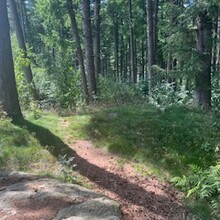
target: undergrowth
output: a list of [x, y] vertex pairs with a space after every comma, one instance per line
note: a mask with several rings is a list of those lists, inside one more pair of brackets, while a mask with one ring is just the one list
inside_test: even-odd
[[[74, 116], [71, 119], [72, 123], [71, 128], [73, 134], [80, 133], [80, 137], [92, 139], [100, 146], [104, 146], [114, 153], [118, 153], [139, 162], [149, 162], [162, 169], [166, 170], [173, 175], [183, 174], [189, 170], [186, 166], [188, 164], [193, 164], [204, 167], [207, 167], [214, 164], [216, 160], [216, 151], [220, 139], [219, 134], [219, 124], [212, 116], [206, 115], [201, 111], [194, 109], [190, 110], [185, 107], [170, 107], [163, 111], [152, 106], [130, 106], [107, 109], [108, 110], [97, 111], [90, 115]], [[86, 119], [81, 125], [80, 118]]]
[[[156, 175], [160, 178], [170, 178], [176, 176], [180, 176], [177, 182], [183, 181], [181, 186], [184, 191], [189, 192], [190, 205], [192, 201], [196, 213], [200, 213], [202, 219], [211, 219], [208, 210], [211, 209], [214, 216], [218, 212], [219, 198], [219, 179], [215, 179], [215, 173], [212, 168], [216, 165], [219, 158], [220, 126], [220, 119], [197, 109], [180, 106], [171, 106], [164, 109], [157, 108], [151, 105], [141, 105], [131, 106], [126, 105], [119, 107], [112, 107], [83, 112], [71, 116], [61, 117], [54, 113], [48, 112], [40, 112], [38, 117], [32, 114], [27, 114], [27, 119], [32, 123], [36, 125], [36, 129], [41, 129], [40, 125], [52, 133], [49, 136], [45, 134], [45, 129], [38, 132], [41, 135], [40, 140], [34, 132], [29, 131], [24, 127], [19, 127], [12, 124], [6, 119], [0, 121], [0, 165], [2, 169], [13, 169], [25, 171], [40, 170], [45, 173], [55, 173], [58, 169], [65, 180], [73, 182], [72, 175], [75, 175], [66, 166], [58, 162], [59, 157], [48, 149], [52, 146], [45, 147], [49, 143], [56, 148], [61, 148], [65, 145], [59, 140], [89, 139], [93, 141], [97, 146], [106, 148], [113, 153], [121, 155], [122, 161], [118, 161], [122, 168], [125, 160], [132, 161], [137, 171], [147, 175]], [[207, 197], [201, 197], [206, 186], [208, 190], [213, 187]], [[195, 172], [195, 167], [200, 167], [199, 173]], [[63, 121], [68, 124], [62, 125]]]

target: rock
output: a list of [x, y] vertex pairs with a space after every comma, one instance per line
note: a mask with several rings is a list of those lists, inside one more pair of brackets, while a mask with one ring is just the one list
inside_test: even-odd
[[57, 216], [54, 220], [60, 220], [64, 219], [73, 220], [89, 220], [93, 219], [100, 220], [119, 220], [120, 213], [118, 204], [115, 202], [103, 197], [99, 198], [96, 198], [88, 200], [80, 204], [71, 206], [67, 208], [60, 210]]
[[57, 180], [45, 178], [23, 173], [15, 172], [13, 173], [0, 173], [0, 184], [1, 188], [0, 193], [0, 219], [15, 220], [36, 220], [40, 219], [67, 220], [89, 220], [93, 219], [98, 220], [121, 220], [121, 215], [118, 203], [102, 195], [77, 185], [63, 183]]

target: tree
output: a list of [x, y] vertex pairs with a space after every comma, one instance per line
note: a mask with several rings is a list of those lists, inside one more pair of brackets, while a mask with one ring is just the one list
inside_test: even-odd
[[202, 106], [204, 109], [209, 110], [211, 109], [211, 71], [212, 49], [212, 19], [209, 15], [207, 10], [203, 8], [203, 10], [199, 12], [197, 19], [197, 51], [199, 59], [200, 65], [200, 70], [197, 72], [195, 86], [196, 102], [198, 106]]
[[89, 91], [90, 101], [93, 101], [93, 98], [96, 93], [96, 84], [95, 73], [94, 60], [93, 49], [92, 32], [91, 23], [90, 1], [86, 0], [82, 0], [82, 7], [83, 21], [84, 39], [85, 52], [86, 64], [86, 70], [88, 75], [89, 83]]
[[154, 40], [154, 30], [155, 30], [154, 26], [153, 17], [153, 13], [152, 0], [147, 0], [147, 24], [148, 48], [148, 87], [149, 95], [151, 94], [152, 80], [152, 67], [155, 61], [155, 56], [154, 49], [155, 45]]
[[135, 44], [134, 33], [134, 25], [133, 20], [132, 5], [132, 1], [130, 0], [128, 1], [129, 9], [129, 24], [130, 40], [130, 57], [131, 67], [131, 71], [132, 79], [133, 83], [136, 83], [137, 81], [137, 75], [136, 58]]
[[95, 0], [94, 3], [94, 30], [95, 28], [94, 35], [94, 55], [95, 73], [97, 77], [100, 73], [100, 41], [100, 6], [101, 8], [100, 0]]
[[8, 116], [14, 119], [21, 118], [22, 116], [18, 100], [14, 71], [14, 67], [13, 63], [11, 45], [9, 31], [9, 26], [8, 17], [7, 13], [6, 0], [1, 0], [0, 3], [0, 29], [1, 27], [0, 36], [0, 74], [0, 102], [4, 111], [8, 114]]
[[[24, 34], [22, 30], [21, 24], [19, 18], [17, 9], [16, 5], [15, 0], [9, 0], [9, 6], [13, 22], [16, 33], [18, 43], [19, 47], [22, 52], [23, 58], [26, 59], [28, 58], [26, 45], [25, 43]], [[23, 69], [27, 83], [30, 85], [31, 92], [34, 99], [37, 100], [39, 99], [33, 80], [33, 76], [30, 64], [23, 66]]]
[[71, 24], [73, 35], [75, 39], [77, 50], [78, 59], [80, 67], [82, 83], [83, 89], [84, 97], [87, 103], [88, 103], [89, 93], [88, 94], [87, 82], [85, 69], [84, 62], [83, 53], [81, 47], [79, 33], [77, 24], [75, 16], [75, 10], [73, 6], [72, 0], [67, 0], [67, 7], [71, 22]]

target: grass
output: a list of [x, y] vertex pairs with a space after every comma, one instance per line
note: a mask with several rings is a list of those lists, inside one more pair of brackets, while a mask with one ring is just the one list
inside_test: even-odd
[[185, 107], [170, 107], [164, 113], [151, 106], [141, 106], [130, 106], [113, 108], [94, 112], [90, 114], [72, 116], [69, 120], [71, 121], [70, 130], [75, 137], [91, 139], [99, 146], [105, 147], [110, 151], [121, 155], [125, 158], [148, 165], [152, 170], [148, 173], [155, 173], [159, 174], [168, 173], [172, 176], [185, 174], [190, 170], [187, 165], [194, 164], [203, 167], [207, 167], [215, 163], [216, 159], [215, 149], [217, 148], [220, 140], [220, 130], [219, 128], [220, 122], [210, 115], [205, 114], [201, 111], [194, 109], [189, 109]]
[[34, 133], [30, 134], [25, 128], [20, 128], [14, 125], [8, 120], [0, 120], [0, 164], [1, 170], [16, 170], [33, 172], [50, 171], [56, 172], [56, 168], [59, 166], [55, 158], [45, 149], [41, 146], [39, 142], [35, 137]]
[[[26, 117], [29, 121], [23, 121], [19, 124], [15, 125], [8, 119], [0, 119], [0, 170], [5, 171], [23, 171], [37, 174], [43, 177], [50, 177], [62, 180], [67, 182], [71, 182], [90, 187], [83, 177], [79, 175], [77, 171], [71, 170], [65, 163], [64, 159], [60, 160], [60, 155], [56, 152], [61, 152], [61, 149], [55, 149], [58, 147], [63, 148], [64, 144], [55, 134], [62, 136], [66, 132], [62, 129], [60, 129], [59, 124], [62, 119], [54, 113], [45, 112], [36, 120], [31, 114], [27, 114]], [[52, 130], [54, 134], [49, 131], [48, 129]], [[65, 151], [63, 151], [64, 155]]]

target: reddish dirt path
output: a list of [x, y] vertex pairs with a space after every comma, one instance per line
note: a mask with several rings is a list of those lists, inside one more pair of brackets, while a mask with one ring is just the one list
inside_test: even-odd
[[78, 170], [82, 175], [87, 177], [93, 186], [93, 190], [103, 194], [115, 200], [120, 204], [123, 217], [124, 220], [146, 220], [150, 219], [161, 220], [181, 220], [190, 219], [187, 216], [187, 212], [185, 208], [181, 203], [179, 193], [173, 189], [169, 183], [163, 183], [159, 181], [154, 177], [148, 179], [141, 176], [128, 164], [124, 164], [123, 167], [118, 163], [119, 159], [116, 155], [111, 154], [100, 148], [95, 148], [93, 144], [89, 141], [83, 140], [78, 140], [73, 143], [69, 143], [69, 147], [76, 153], [75, 162], [77, 164]]

